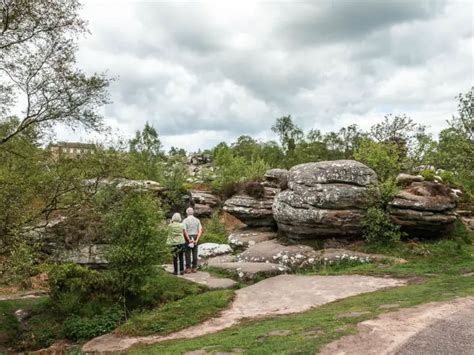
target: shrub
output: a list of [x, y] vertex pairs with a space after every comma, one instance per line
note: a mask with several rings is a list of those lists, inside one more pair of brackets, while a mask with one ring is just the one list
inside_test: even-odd
[[385, 210], [389, 202], [393, 200], [394, 196], [398, 193], [399, 189], [395, 182], [394, 178], [390, 178], [385, 181], [379, 184], [378, 189], [379, 187], [379, 195], [380, 193], [379, 204], [380, 208], [381, 208]]
[[354, 154], [354, 158], [372, 168], [377, 174], [380, 181], [384, 181], [391, 177], [394, 177], [400, 170], [400, 162], [399, 164], [400, 153], [396, 144], [375, 142], [369, 139], [364, 139]]
[[420, 172], [420, 175], [427, 181], [434, 181], [435, 179], [435, 173], [434, 171], [429, 169], [425, 169]]
[[221, 216], [219, 211], [214, 211], [210, 218], [204, 224], [204, 229], [203, 240], [204, 242], [224, 244], [228, 242], [228, 233], [224, 225], [221, 221]]
[[38, 271], [35, 263], [36, 253], [33, 247], [22, 241], [17, 241], [12, 246], [12, 248], [6, 264], [7, 280], [24, 288], [28, 288], [31, 287], [31, 276], [35, 275]]
[[154, 272], [153, 266], [159, 264], [166, 258], [168, 251], [166, 244], [166, 228], [161, 227], [164, 223], [164, 217], [159, 209], [155, 198], [151, 194], [136, 192], [132, 192], [125, 197], [118, 209], [111, 212], [107, 218], [107, 229], [110, 236], [111, 245], [106, 254], [106, 258], [109, 262], [111, 276], [116, 281], [119, 288], [121, 301], [125, 308], [130, 301], [139, 293], [148, 276]]
[[91, 300], [110, 295], [115, 293], [115, 288], [113, 280], [109, 278], [107, 273], [103, 273], [75, 264], [70, 263], [53, 266], [48, 274], [48, 281], [51, 299], [60, 312], [64, 312], [69, 314], [74, 313], [80, 313], [84, 304]]
[[75, 315], [70, 316], [63, 321], [62, 328], [62, 335], [66, 338], [74, 341], [90, 339], [110, 332], [114, 330], [123, 318], [123, 313], [117, 308], [109, 308], [102, 313], [89, 318], [90, 317], [82, 317]]
[[373, 244], [391, 244], [399, 241], [403, 234], [400, 230], [400, 226], [393, 224], [388, 215], [387, 212], [380, 208], [372, 207], [368, 209], [367, 214], [362, 223], [364, 233], [363, 235], [367, 242]]

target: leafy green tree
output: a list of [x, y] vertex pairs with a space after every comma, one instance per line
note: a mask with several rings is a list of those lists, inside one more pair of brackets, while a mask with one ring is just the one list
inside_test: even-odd
[[77, 38], [86, 32], [85, 22], [79, 17], [80, 4], [77, 0], [5, 0], [0, 3], [0, 123], [8, 120], [15, 105], [20, 108], [21, 114], [18, 118], [7, 134], [0, 135], [0, 146], [29, 128], [36, 127], [38, 134], [44, 134], [56, 123], [61, 122], [72, 128], [79, 126], [96, 130], [102, 128], [102, 120], [96, 109], [107, 102], [107, 88], [109, 81], [102, 75], [96, 74], [89, 76], [80, 71], [76, 65]]
[[474, 140], [473, 136], [474, 118], [474, 104], [473, 97], [474, 88], [472, 88], [466, 94], [457, 96], [459, 100], [458, 109], [458, 113], [448, 122], [450, 127], [440, 132], [438, 148], [436, 153], [435, 162], [436, 167], [452, 171], [459, 183], [472, 194], [474, 194]]
[[290, 114], [287, 116], [283, 116], [277, 119], [275, 123], [272, 127], [272, 131], [276, 133], [279, 137], [284, 153], [290, 160], [294, 158], [293, 156], [296, 146], [298, 142], [303, 136], [303, 132], [293, 121]]
[[397, 175], [401, 168], [399, 161], [399, 151], [397, 145], [390, 143], [382, 143], [376, 142], [370, 139], [364, 139], [361, 143], [354, 155], [355, 159], [365, 164], [374, 170], [377, 174], [380, 181], [384, 181]]
[[164, 217], [157, 204], [156, 198], [146, 193], [132, 192], [127, 195], [119, 206], [110, 213], [107, 219], [107, 230], [110, 237], [110, 247], [106, 253], [106, 257], [110, 264], [110, 271], [120, 290], [121, 299], [125, 312], [130, 304], [140, 293], [142, 288], [146, 283], [147, 278], [154, 272], [155, 265], [159, 265], [167, 257], [166, 238], [166, 228], [163, 227]]
[[163, 165], [165, 156], [163, 150], [160, 138], [155, 128], [147, 122], [142, 131], [137, 131], [134, 138], [129, 141], [129, 151], [130, 163], [127, 169], [126, 174], [128, 177], [136, 179], [145, 179], [158, 181], [162, 180]]

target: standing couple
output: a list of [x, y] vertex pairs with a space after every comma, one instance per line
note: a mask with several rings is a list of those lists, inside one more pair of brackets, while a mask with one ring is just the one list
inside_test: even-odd
[[[198, 244], [203, 231], [199, 218], [194, 217], [194, 211], [191, 207], [186, 210], [187, 217], [182, 221], [181, 216], [178, 212], [174, 214], [169, 225], [169, 235], [166, 243], [171, 246], [173, 257], [173, 270], [175, 275], [193, 272], [197, 272], [198, 260]], [[184, 269], [184, 254], [186, 261], [186, 269]]]

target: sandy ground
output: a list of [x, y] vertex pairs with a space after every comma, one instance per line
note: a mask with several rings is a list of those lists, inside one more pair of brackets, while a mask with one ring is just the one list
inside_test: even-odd
[[246, 318], [256, 318], [277, 315], [302, 312], [314, 307], [339, 299], [363, 293], [375, 291], [384, 288], [404, 285], [403, 281], [387, 278], [380, 278], [354, 275], [348, 276], [315, 276], [293, 275], [280, 275], [262, 281], [251, 286], [236, 291], [236, 297], [230, 308], [222, 312], [220, 316], [209, 320], [203, 323], [166, 336], [130, 337], [120, 337], [114, 334], [109, 334], [93, 339], [84, 345], [82, 349], [85, 352], [105, 352], [124, 351], [136, 344], [152, 344], [167, 340], [186, 338], [192, 338], [212, 333], [228, 328]]
[[384, 314], [373, 320], [364, 321], [358, 325], [358, 334], [344, 337], [324, 347], [320, 354], [325, 355], [340, 355], [344, 354], [359, 355], [382, 355], [395, 354], [399, 355], [412, 354], [454, 354], [458, 355], [465, 354], [474, 354], [474, 297], [458, 298], [448, 302], [433, 302], [418, 307], [405, 309], [395, 312]]

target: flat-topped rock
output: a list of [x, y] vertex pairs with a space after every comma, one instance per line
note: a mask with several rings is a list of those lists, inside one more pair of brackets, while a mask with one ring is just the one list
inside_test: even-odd
[[395, 195], [394, 199], [388, 204], [388, 211], [393, 222], [401, 226], [403, 230], [411, 234], [426, 236], [439, 235], [445, 234], [451, 230], [457, 217], [454, 210], [456, 206], [456, 199], [449, 187], [439, 183], [426, 181], [414, 182], [407, 186]]
[[233, 232], [229, 235], [228, 240], [229, 244], [234, 247], [245, 247], [259, 243], [276, 238], [277, 233], [269, 230], [247, 229], [237, 230]]
[[213, 267], [224, 270], [236, 272], [241, 279], [252, 279], [256, 274], [275, 275], [283, 273], [289, 270], [285, 266], [272, 263], [260, 262], [231, 262], [229, 263], [220, 263], [212, 264]]
[[239, 262], [268, 262], [288, 266], [296, 266], [306, 262], [310, 259], [314, 260], [319, 255], [314, 249], [309, 246], [303, 245], [283, 245], [278, 240], [274, 239], [265, 241], [249, 246], [249, 248], [236, 257]]
[[[200, 284], [205, 285], [211, 289], [231, 288], [237, 284], [237, 282], [231, 279], [227, 278], [220, 278], [212, 276], [207, 272], [197, 271], [198, 272], [186, 274], [178, 276], [187, 280]], [[173, 272], [173, 265], [166, 265], [165, 270], [171, 273]]]

